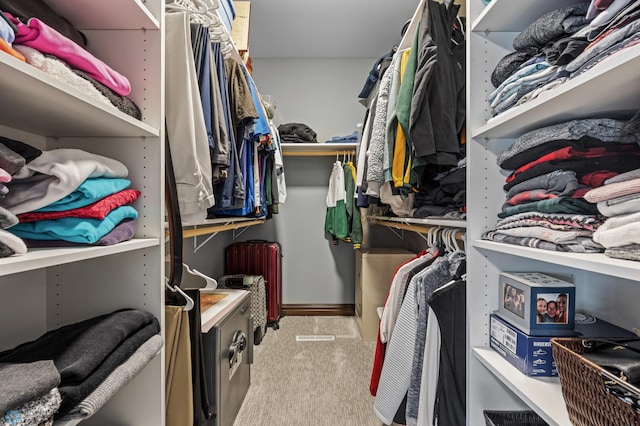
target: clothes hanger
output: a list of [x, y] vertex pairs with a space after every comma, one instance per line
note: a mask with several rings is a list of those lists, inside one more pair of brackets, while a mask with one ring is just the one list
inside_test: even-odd
[[180, 287], [176, 286], [172, 286], [169, 284], [169, 280], [166, 276], [165, 279], [165, 285], [167, 289], [175, 293], [176, 292], [183, 296], [185, 298], [186, 302], [185, 306], [183, 307], [183, 311], [190, 311], [195, 305], [194, 300], [185, 293]]
[[461, 251], [460, 247], [456, 239], [456, 238], [458, 234], [458, 230], [456, 229], [451, 229], [451, 246], [453, 251]]
[[165, 11], [181, 11], [198, 14], [206, 14], [208, 10], [207, 5], [201, 0], [175, 0], [172, 2], [165, 4]]
[[218, 284], [216, 280], [200, 272], [195, 269], [190, 268], [187, 264], [183, 263], [184, 269], [191, 275], [195, 276], [204, 280], [206, 284], [205, 287], [201, 287], [200, 289], [204, 289], [211, 290], [216, 289]]
[[208, 27], [213, 24], [212, 18], [209, 14], [209, 8], [203, 0], [174, 0], [174, 2], [165, 4], [165, 12], [188, 12], [194, 22], [196, 22]]
[[435, 244], [435, 229], [437, 228], [431, 227], [428, 229], [427, 236], [427, 244], [429, 247], [430, 248], [434, 248]]

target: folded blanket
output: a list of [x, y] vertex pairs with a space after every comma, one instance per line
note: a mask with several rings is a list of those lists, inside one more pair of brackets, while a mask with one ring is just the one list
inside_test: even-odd
[[540, 226], [528, 226], [526, 227], [516, 227], [508, 229], [498, 229], [494, 230], [495, 233], [508, 235], [516, 237], [523, 237], [539, 239], [551, 242], [555, 244], [570, 244], [577, 240], [578, 237], [590, 237], [593, 235], [593, 231], [583, 230], [558, 230]]
[[490, 231], [482, 234], [481, 239], [522, 246], [561, 252], [586, 253], [600, 253], [604, 251], [603, 247], [596, 243], [591, 238], [585, 237], [580, 237], [571, 243], [563, 244], [557, 244], [547, 241], [535, 238], [525, 237], [517, 237], [498, 233]]
[[568, 170], [556, 170], [547, 174], [538, 176], [520, 183], [510, 188], [507, 194], [508, 199], [513, 197], [520, 193], [527, 191], [542, 190], [550, 194], [554, 194], [560, 196], [569, 195], [578, 188], [578, 183], [575, 172]]
[[510, 53], [504, 56], [498, 63], [492, 72], [491, 79], [492, 84], [497, 88], [508, 78], [526, 62], [532, 58], [540, 52], [540, 49], [536, 47], [527, 47], [527, 48]]
[[22, 239], [5, 230], [0, 230], [0, 257], [8, 257], [15, 254], [25, 254], [27, 251], [27, 247]]
[[503, 209], [497, 216], [503, 218], [520, 213], [527, 212], [558, 213], [579, 214], [594, 215], [599, 213], [595, 204], [589, 203], [583, 199], [566, 197], [558, 197], [539, 201], [521, 204]]
[[498, 156], [497, 163], [507, 169], [517, 168], [503, 165], [506, 160], [529, 149], [549, 142], [561, 140], [580, 140], [584, 137], [589, 137], [603, 142], [630, 143], [640, 144], [640, 133], [635, 128], [635, 123], [640, 120], [640, 112], [636, 114], [631, 120], [626, 121], [603, 118], [574, 120], [529, 131], [518, 138], [516, 142]]
[[136, 220], [124, 220], [113, 228], [110, 232], [102, 237], [93, 244], [77, 243], [61, 240], [42, 240], [24, 239], [24, 242], [28, 248], [62, 247], [73, 247], [94, 245], [95, 246], [100, 246], [113, 245], [121, 242], [130, 240], [135, 235], [136, 229]]
[[610, 217], [623, 215], [638, 212], [640, 212], [640, 193], [636, 193], [608, 200], [602, 201], [597, 203], [597, 208], [602, 215]]
[[141, 345], [152, 337], [160, 332], [160, 326], [158, 320], [154, 318], [152, 322], [133, 334], [125, 338], [104, 360], [99, 366], [81, 382], [67, 384], [63, 381], [59, 387], [63, 400], [58, 412], [54, 415], [56, 419], [65, 415], [81, 401], [87, 397], [92, 392], [119, 366], [129, 358]]
[[122, 221], [128, 219], [136, 219], [138, 215], [137, 211], [132, 206], [126, 205], [117, 208], [109, 212], [104, 219], [89, 219], [85, 218], [69, 217], [52, 220], [43, 220], [32, 222], [20, 223], [10, 228], [8, 232], [22, 238], [46, 240], [63, 240], [72, 242], [92, 244], [110, 232]]
[[0, 205], [10, 210], [15, 214], [37, 210], [63, 198], [70, 194], [80, 186], [86, 179], [99, 177], [120, 178], [127, 178], [128, 170], [124, 164], [117, 160], [77, 149], [57, 149], [55, 150], [43, 151], [41, 155], [25, 165], [20, 171], [13, 176], [13, 181], [7, 185], [11, 191], [0, 201]]
[[54, 388], [45, 395], [35, 398], [14, 409], [8, 411], [4, 417], [2, 426], [32, 426], [36, 425], [41, 426], [46, 425], [48, 420], [52, 418], [61, 405], [62, 398], [58, 389]]
[[282, 139], [299, 139], [300, 142], [317, 142], [317, 136], [316, 132], [312, 130], [309, 126], [301, 123], [287, 123], [278, 126], [278, 131]]
[[91, 76], [124, 97], [131, 93], [130, 83], [126, 77], [116, 71], [96, 57], [37, 18], [31, 18], [24, 24], [9, 14], [5, 13], [19, 29], [16, 35], [15, 44], [22, 44], [33, 48], [43, 53], [54, 55], [62, 60], [72, 67], [86, 72]]
[[77, 188], [66, 196], [39, 209], [34, 212], [58, 212], [70, 210], [87, 206], [117, 192], [124, 190], [129, 187], [131, 183], [128, 179], [120, 178], [88, 178]]
[[514, 49], [519, 50], [533, 46], [543, 47], [552, 41], [570, 34], [575, 33], [587, 25], [586, 14], [589, 6], [589, 2], [585, 2], [558, 9], [543, 15], [531, 24], [514, 39], [513, 44]]
[[640, 261], [640, 244], [633, 244], [625, 246], [611, 248], [607, 248], [604, 253], [606, 256], [614, 258], [623, 259], [627, 260]]
[[84, 419], [89, 417], [94, 414], [116, 393], [137, 375], [160, 351], [163, 345], [163, 340], [160, 334], [156, 334], [145, 342], [127, 359], [113, 370], [91, 393], [69, 410], [67, 414], [61, 417], [60, 420]]
[[603, 183], [607, 184], [621, 182], [633, 179], [640, 178], [640, 169], [635, 169], [633, 170], [619, 174], [608, 179]]
[[80, 70], [74, 69], [73, 72], [79, 76], [87, 80], [110, 101], [112, 105], [122, 112], [135, 118], [141, 121], [142, 114], [140, 109], [135, 102], [128, 97], [120, 95], [108, 87], [98, 81], [86, 73]]
[[0, 364], [0, 394], [3, 396], [0, 399], [0, 415], [5, 414], [8, 410], [17, 408], [29, 401], [38, 397], [45, 395], [58, 386], [61, 380], [60, 375], [54, 364], [51, 360], [38, 361], [25, 363], [4, 363]]
[[590, 202], [595, 203], [633, 194], [640, 193], [640, 178], [615, 183], [607, 184], [598, 188], [591, 189], [584, 195], [584, 199]]
[[530, 211], [513, 215], [499, 220], [496, 225], [496, 229], [506, 229], [518, 226], [543, 226], [553, 228], [557, 226], [594, 231], [604, 222], [605, 218], [601, 216], [593, 215], [544, 213], [536, 211]]
[[54, 56], [45, 55], [36, 49], [23, 45], [15, 44], [15, 49], [23, 55], [28, 64], [42, 71], [57, 80], [77, 90], [87, 97], [106, 105], [113, 106], [109, 100], [104, 96], [89, 82], [74, 73], [71, 67], [61, 60]]
[[107, 196], [89, 205], [73, 209], [60, 211], [41, 211], [19, 214], [18, 218], [21, 223], [38, 221], [43, 220], [53, 220], [68, 217], [85, 218], [89, 218], [102, 220], [115, 208], [129, 204], [136, 200], [142, 192], [135, 190], [123, 190]]
[[636, 212], [625, 215], [612, 217], [608, 218], [600, 228], [594, 234], [592, 239], [607, 248], [618, 247], [634, 244], [640, 244], [640, 212]]
[[44, 360], [53, 360], [61, 378], [61, 384], [68, 385], [81, 383], [127, 338], [153, 322], [156, 318], [150, 313], [145, 311], [129, 309], [125, 309], [94, 317], [80, 322], [70, 324], [50, 331], [33, 341], [27, 342], [7, 351], [0, 352], [0, 362], [9, 363], [23, 363]]

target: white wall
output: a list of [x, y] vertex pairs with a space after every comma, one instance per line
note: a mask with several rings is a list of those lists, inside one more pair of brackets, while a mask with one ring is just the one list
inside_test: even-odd
[[[283, 304], [354, 304], [355, 255], [351, 244], [341, 242], [335, 247], [324, 232], [325, 200], [333, 159], [326, 157], [285, 157], [285, 172], [288, 190], [287, 202], [281, 208], [281, 213], [266, 225], [250, 230], [243, 238], [262, 236], [280, 241], [283, 249]], [[276, 123], [297, 122], [306, 124], [318, 133], [318, 141], [323, 142], [333, 136], [345, 136], [357, 130], [357, 123], [364, 121], [365, 107], [360, 104], [357, 97], [376, 59], [253, 59], [253, 77], [262, 96], [270, 95], [276, 100]]]
[[274, 123], [278, 124], [295, 122], [306, 124], [318, 134], [318, 141], [323, 142], [331, 137], [348, 135], [357, 130], [356, 125], [364, 120], [365, 109], [358, 101], [358, 96], [371, 69], [377, 58], [370, 59], [253, 59], [253, 77], [262, 96], [269, 95], [275, 99], [277, 108]]

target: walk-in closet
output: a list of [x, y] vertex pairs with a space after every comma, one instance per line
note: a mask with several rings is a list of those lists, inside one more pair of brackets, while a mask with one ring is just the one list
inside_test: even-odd
[[401, 426], [637, 426], [640, 421], [640, 318], [637, 307], [640, 279], [640, 1], [634, 0], [144, 0], [106, 2], [50, 0], [0, 0], [0, 405], [0, 425], [201, 426]]

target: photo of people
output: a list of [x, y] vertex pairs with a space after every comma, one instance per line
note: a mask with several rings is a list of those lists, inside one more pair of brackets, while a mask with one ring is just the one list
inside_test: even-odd
[[569, 302], [567, 293], [561, 293], [559, 294], [539, 294], [539, 298], [537, 300], [537, 323], [560, 323], [565, 324], [568, 322], [567, 315], [568, 304]]
[[504, 308], [524, 319], [525, 305], [525, 295], [523, 290], [519, 289], [514, 286], [508, 284], [504, 286], [504, 291], [503, 304]]

